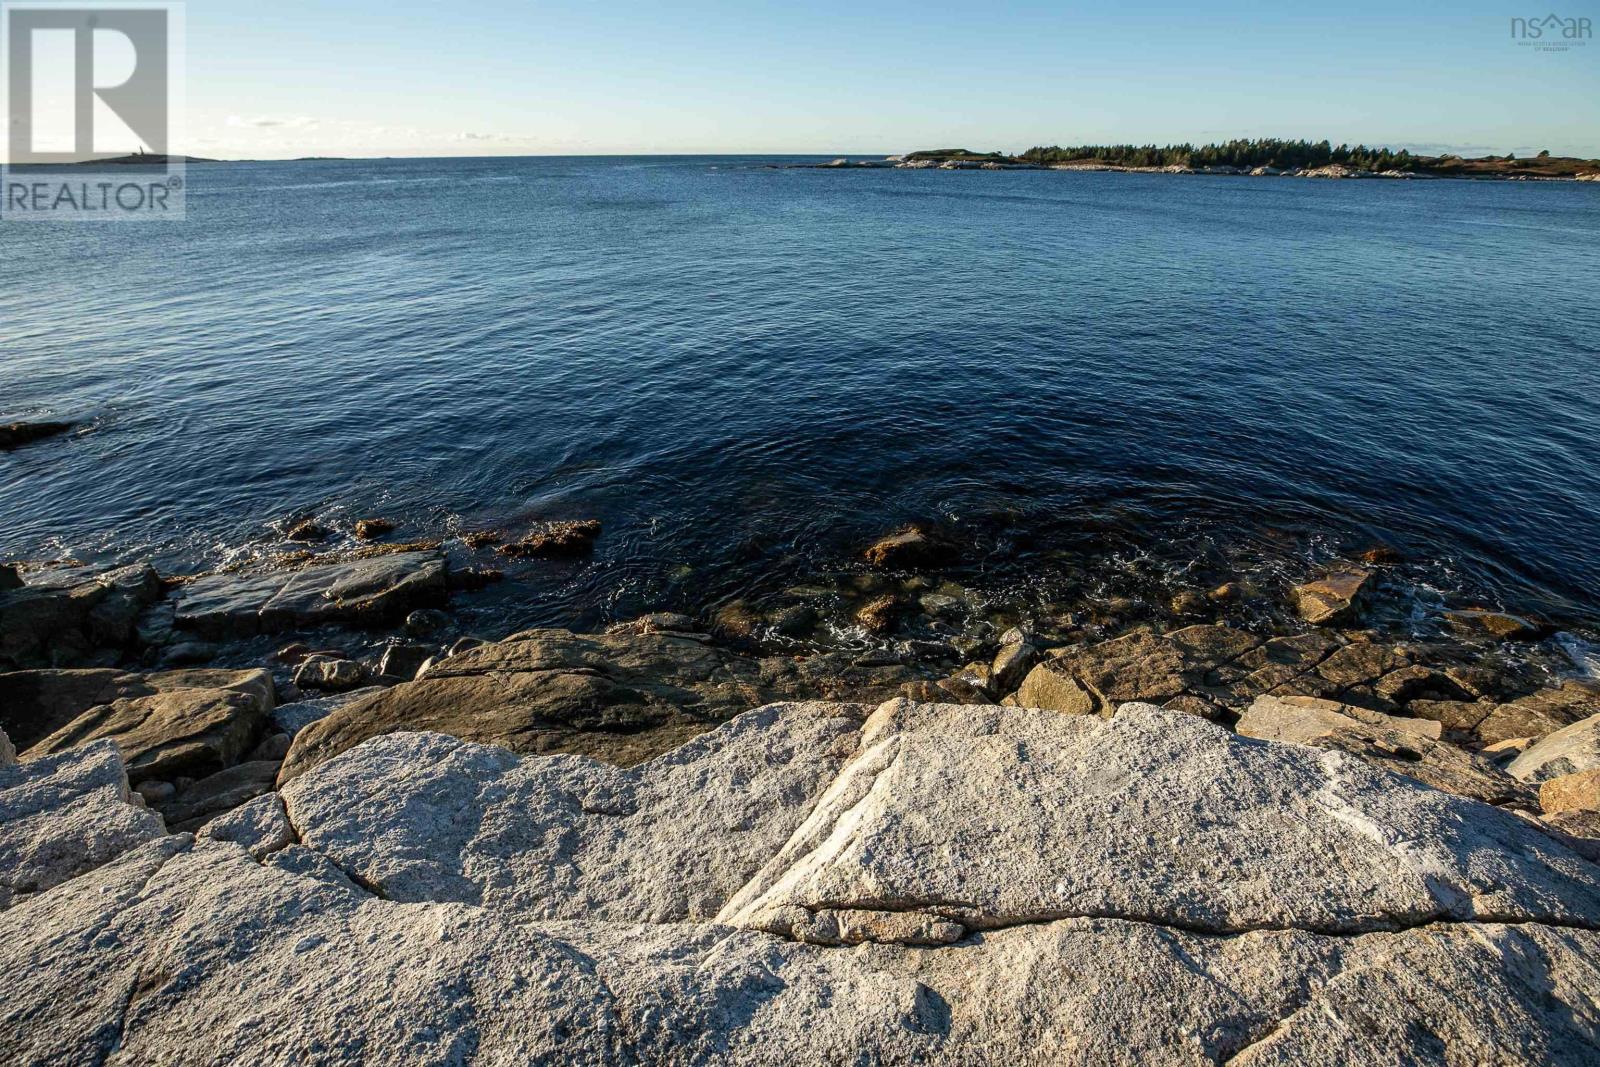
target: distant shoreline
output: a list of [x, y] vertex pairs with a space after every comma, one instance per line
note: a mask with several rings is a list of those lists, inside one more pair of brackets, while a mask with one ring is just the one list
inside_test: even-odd
[[[1530, 159], [1488, 156], [1470, 159], [1455, 156], [1418, 156], [1386, 150], [1311, 145], [1305, 142], [1234, 144], [1193, 149], [1189, 146], [1108, 146], [1103, 149], [1032, 149], [1018, 157], [960, 149], [926, 150], [881, 159], [857, 160], [841, 157], [825, 163], [800, 165], [820, 169], [1038, 170], [1339, 179], [1435, 180], [1439, 179], [1600, 182], [1600, 161], [1544, 154]], [[1278, 164], [1275, 159], [1311, 156], [1304, 165]], [[1241, 163], [1193, 161], [1220, 158], [1245, 159]]]
[[[1404, 165], [1378, 169], [1338, 161], [1306, 166], [1166, 163], [1148, 164], [1093, 157], [1050, 160], [962, 150], [923, 150], [900, 155], [866, 158], [842, 156], [823, 162], [804, 162], [803, 156], [777, 157], [754, 155], [751, 159], [772, 159], [768, 166], [774, 169], [873, 169], [1106, 172], [1219, 176], [1292, 177], [1323, 179], [1460, 180], [1600, 182], [1600, 160], [1545, 156], [1523, 159], [1489, 156], [1475, 158], [1406, 156]], [[197, 164], [218, 165], [257, 163], [365, 162], [407, 159], [500, 158], [510, 159], [547, 157], [373, 157], [309, 156], [277, 160], [251, 159], [225, 160], [180, 155], [136, 154], [87, 159], [61, 164], [8, 164], [15, 170], [50, 170], [65, 166], [87, 169]], [[1159, 155], [1172, 149], [1148, 150]]]

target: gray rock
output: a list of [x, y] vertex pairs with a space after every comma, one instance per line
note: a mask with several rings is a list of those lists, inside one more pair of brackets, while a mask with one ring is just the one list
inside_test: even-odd
[[800, 938], [810, 915], [839, 908], [922, 913], [958, 922], [971, 931], [1076, 916], [1117, 917], [1216, 933], [1268, 928], [1347, 932], [1447, 921], [1591, 922], [1600, 912], [1600, 872], [1509, 813], [1423, 787], [1338, 752], [1244, 740], [1197, 718], [1141, 705], [1126, 706], [1110, 721], [1016, 709], [924, 706], [898, 701], [881, 707], [864, 728], [858, 753], [779, 854], [718, 915], [719, 922]]
[[174, 783], [150, 779], [139, 783], [133, 790], [144, 800], [146, 806], [157, 806], [173, 798], [178, 791]]
[[131, 644], [135, 637], [135, 623], [141, 611], [162, 595], [161, 582], [149, 565], [135, 565], [97, 572], [70, 568], [36, 575], [24, 586], [0, 592], [0, 666], [31, 668], [87, 666], [110, 650], [107, 659], [114, 662], [118, 651]]
[[0, 768], [17, 763], [17, 752], [10, 739], [3, 730], [0, 730]]
[[362, 665], [354, 660], [315, 655], [307, 658], [297, 669], [294, 676], [294, 685], [301, 690], [321, 690], [331, 692], [346, 692], [360, 687], [367, 678], [366, 672]]
[[1507, 769], [1512, 776], [1524, 782], [1539, 783], [1557, 777], [1600, 767], [1600, 713], [1558, 730], [1536, 742], [1510, 763]]
[[18, 567], [14, 564], [0, 564], [0, 591], [6, 591], [20, 588], [25, 584], [22, 579]]
[[181, 641], [170, 646], [162, 653], [161, 660], [163, 665], [171, 667], [193, 666], [208, 663], [215, 659], [219, 650], [217, 645], [202, 641]]
[[784, 842], [854, 748], [855, 736], [868, 709], [850, 704], [774, 705], [748, 714], [636, 769], [621, 769], [571, 755], [523, 760], [503, 749], [467, 743], [439, 734], [391, 734], [360, 746], [285, 785], [281, 794], [301, 840], [392, 900], [458, 900], [545, 918], [586, 918], [662, 922], [709, 918]]
[[[1600, 998], [1597, 869], [1522, 819], [1367, 767], [1343, 754], [1239, 739], [1194, 718], [1136, 707], [1108, 721], [1021, 709], [924, 707], [893, 702], [861, 726], [858, 709], [776, 708], [745, 715], [663, 760], [626, 772], [570, 757], [522, 760], [485, 746], [397, 734], [372, 740], [296, 781], [289, 812], [265, 795], [189, 837], [154, 840], [0, 914], [0, 1060], [7, 1062], [493, 1063], [1268, 1064], [1596, 1062], [1594, 1005]], [[785, 935], [710, 923], [695, 916], [798, 902]]]
[[281, 732], [271, 734], [264, 738], [246, 757], [247, 761], [269, 761], [281, 762], [287, 753], [292, 741], [291, 735]]
[[248, 574], [224, 573], [196, 578], [173, 593], [176, 625], [210, 637], [236, 637], [330, 624], [372, 625], [404, 616], [415, 608], [441, 605], [447, 594], [443, 556], [433, 551], [411, 551], [309, 564], [298, 570]]
[[355, 701], [384, 691], [382, 687], [374, 686], [345, 693], [335, 694], [313, 699], [301, 700], [277, 706], [271, 711], [271, 723], [273, 728], [292, 737], [306, 726], [327, 716], [336, 710]]
[[244, 848], [259, 860], [296, 842], [297, 835], [287, 816], [281, 799], [277, 794], [268, 792], [210, 819], [195, 833], [198, 839], [230, 842]]
[[21, 897], [42, 892], [113, 859], [132, 847], [166, 833], [159, 816], [132, 802], [128, 784], [115, 744], [103, 741], [79, 751], [25, 762], [0, 765], [0, 909], [8, 908]]

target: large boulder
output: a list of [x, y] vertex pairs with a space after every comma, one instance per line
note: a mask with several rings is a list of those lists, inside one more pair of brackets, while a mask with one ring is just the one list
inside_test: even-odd
[[941, 532], [921, 524], [914, 524], [882, 538], [870, 545], [863, 554], [867, 562], [873, 566], [888, 569], [914, 569], [940, 566], [954, 561], [957, 555], [956, 545]]
[[447, 597], [446, 564], [440, 552], [419, 550], [377, 554], [309, 563], [297, 570], [205, 575], [182, 584], [173, 594], [176, 625], [213, 638], [239, 637], [328, 624], [373, 625], [400, 619], [416, 608], [439, 606]]
[[183, 670], [146, 676], [149, 694], [120, 698], [82, 713], [65, 726], [32, 745], [25, 754], [30, 759], [64, 751], [102, 739], [114, 740], [123, 754], [131, 781], [207, 776], [235, 763], [259, 741], [273, 704], [273, 682], [268, 671]]
[[44, 891], [107, 862], [135, 846], [165, 833], [160, 817], [132, 803], [127, 779], [115, 745], [102, 741], [81, 751], [22, 763], [0, 761], [0, 910], [10, 907], [17, 899]]
[[570, 755], [525, 760], [504, 749], [426, 733], [392, 734], [359, 746], [288, 784], [281, 794], [300, 839], [391, 900], [459, 900], [545, 918], [664, 922], [708, 919], [780, 849], [855, 749], [858, 732], [870, 709], [858, 705], [801, 704], [773, 706], [748, 713], [656, 760], [629, 770]]
[[0, 1061], [13, 1062], [701, 1063], [1142, 1063], [1593, 1062], [1600, 983], [1600, 870], [1523, 819], [1366, 766], [1344, 754], [1237, 738], [1196, 718], [1140, 706], [1106, 720], [1011, 708], [929, 707], [894, 701], [862, 721], [862, 708], [776, 707], [744, 716], [656, 763], [623, 771], [571, 756], [520, 760], [506, 751], [436, 736], [381, 736], [310, 771], [278, 798], [263, 796], [191, 837], [154, 840], [0, 914]]
[[[857, 755], [780, 853], [726, 905], [718, 919], [800, 940], [838, 941], [834, 911], [843, 911], [868, 940], [895, 939], [912, 918], [958, 923], [966, 932], [1074, 916], [1117, 917], [1216, 933], [1268, 928], [1347, 932], [1476, 919], [1588, 922], [1600, 904], [1600, 871], [1506, 812], [1423, 787], [1336, 752], [1244, 740], [1201, 720], [1143, 705], [1127, 705], [1108, 723], [1092, 717], [1043, 717], [1032, 711], [899, 704], [882, 706], [864, 727]], [[866, 912], [889, 916], [877, 935]]]

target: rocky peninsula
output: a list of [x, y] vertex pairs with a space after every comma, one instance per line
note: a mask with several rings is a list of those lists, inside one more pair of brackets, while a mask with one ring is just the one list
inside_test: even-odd
[[[540, 628], [493, 640], [453, 634], [447, 608], [488, 575], [370, 519], [367, 549], [288, 553], [271, 566], [172, 580], [148, 568], [4, 567], [0, 577], [0, 959], [11, 979], [0, 1007], [0, 1060], [9, 1063], [1296, 1063], [1595, 1063], [1600, 1051], [1600, 686], [1552, 665], [1544, 622], [1479, 608], [1456, 609], [1438, 640], [1400, 640], [1368, 618], [1386, 580], [1383, 552], [1328, 569], [1285, 591], [1280, 623], [1230, 617], [1238, 586], [1103, 620], [1020, 618], [930, 638], [959, 601], [938, 573], [961, 548], [932, 528], [904, 528], [865, 548], [852, 623], [881, 640], [868, 652], [806, 639], [826, 628], [816, 604], [646, 615], [593, 634]], [[581, 553], [599, 524], [563, 521], [473, 542], [508, 559]], [[375, 659], [320, 644], [338, 628], [392, 636]], [[297, 523], [284, 538], [314, 546], [328, 531]], [[218, 662], [264, 643], [256, 662]]]

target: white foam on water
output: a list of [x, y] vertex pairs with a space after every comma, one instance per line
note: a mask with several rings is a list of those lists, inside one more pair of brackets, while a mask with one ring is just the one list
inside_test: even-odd
[[1569, 658], [1582, 676], [1591, 679], [1600, 679], [1600, 646], [1569, 632], [1563, 631], [1555, 635], [1554, 640]]

